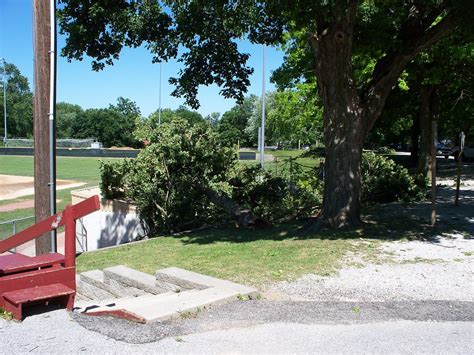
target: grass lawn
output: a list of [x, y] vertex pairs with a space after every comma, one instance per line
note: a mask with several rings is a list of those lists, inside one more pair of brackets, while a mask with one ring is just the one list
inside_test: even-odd
[[[60, 179], [71, 180], [85, 182], [98, 182], [100, 177], [99, 167], [100, 163], [100, 160], [115, 160], [111, 159], [78, 157], [57, 157], [57, 178]], [[19, 156], [0, 156], [0, 174], [13, 175], [30, 176], [34, 176], [33, 165], [33, 157]]]
[[344, 256], [349, 252], [374, 250], [378, 241], [372, 240], [361, 242], [359, 234], [353, 232], [352, 237], [343, 233], [337, 235], [324, 233], [316, 236], [302, 237], [297, 233], [301, 223], [290, 223], [263, 230], [246, 230], [231, 228], [201, 231], [180, 236], [161, 237], [122, 246], [82, 254], [77, 259], [78, 272], [121, 264], [152, 274], [158, 269], [174, 266], [242, 283], [261, 287], [271, 282], [294, 278], [307, 273], [328, 274], [334, 271], [340, 266]]
[[[57, 157], [57, 179], [73, 180], [86, 183], [85, 187], [99, 184], [100, 174], [99, 168], [100, 164], [100, 160], [114, 160], [112, 159], [90, 158], [62, 157]], [[30, 176], [34, 175], [33, 157], [25, 156], [0, 156], [0, 174], [11, 175]], [[0, 212], [0, 222], [28, 216], [34, 215], [34, 208], [22, 209], [9, 212]], [[57, 190], [57, 210], [61, 212], [71, 201], [70, 192], [77, 188], [71, 189]], [[10, 236], [12, 231], [12, 224], [0, 225], [0, 239]], [[15, 202], [29, 200], [33, 199], [33, 196], [25, 196], [15, 199], [0, 201], [0, 205], [9, 204]], [[17, 232], [33, 224], [34, 220], [31, 219], [17, 223]]]
[[305, 169], [310, 169], [319, 166], [319, 159], [310, 157], [311, 158], [307, 158], [299, 157], [306, 151], [300, 150], [278, 150], [274, 151], [270, 151], [265, 153], [275, 156], [275, 161], [266, 163], [266, 168], [272, 170], [277, 171], [281, 171], [282, 169], [289, 170], [289, 158], [296, 158], [296, 163], [301, 165]]

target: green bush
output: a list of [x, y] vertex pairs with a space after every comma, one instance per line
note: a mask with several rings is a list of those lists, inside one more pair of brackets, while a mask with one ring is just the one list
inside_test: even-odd
[[361, 167], [362, 179], [362, 202], [377, 202], [384, 203], [398, 201], [410, 201], [419, 200], [424, 198], [427, 184], [423, 177], [410, 175], [407, 169], [397, 164], [392, 160], [385, 157], [369, 152], [363, 154]]
[[133, 164], [132, 160], [127, 160], [113, 162], [109, 161], [100, 161], [100, 174], [101, 178], [100, 183], [100, 188], [103, 196], [108, 199], [121, 199], [125, 198], [125, 182], [126, 176]]
[[[295, 161], [290, 162], [287, 169], [280, 169], [278, 175], [275, 171], [263, 170], [259, 165], [238, 164], [235, 150], [221, 146], [218, 134], [207, 124], [191, 125], [181, 119], [152, 128], [139, 128], [141, 133], [149, 142], [135, 160], [101, 163], [101, 187], [103, 195], [108, 198], [123, 198], [132, 201], [136, 206], [151, 235], [164, 231], [175, 231], [194, 228], [207, 224], [219, 223], [228, 220], [237, 206], [241, 211], [247, 210], [257, 217], [269, 222], [284, 218], [307, 216], [315, 213], [322, 203], [323, 184], [316, 169], [306, 169]], [[426, 182], [423, 178], [411, 176], [405, 168], [397, 165], [391, 160], [373, 153], [364, 153], [362, 163], [362, 201], [368, 203], [378, 202], [409, 201], [423, 198]]]
[[223, 212], [219, 208], [212, 204], [206, 196], [206, 189], [220, 190], [223, 194], [227, 188], [228, 174], [237, 161], [236, 152], [231, 149], [220, 146], [217, 135], [207, 124], [196, 124], [192, 126], [185, 120], [177, 120], [170, 123], [161, 125], [150, 136], [150, 145], [143, 149], [136, 159], [126, 178], [126, 195], [136, 204], [142, 219], [144, 219], [151, 231], [165, 230], [172, 231], [193, 228], [206, 223], [212, 223], [222, 218]]
[[392, 148], [384, 146], [383, 146], [375, 148], [375, 152], [378, 154], [383, 154], [381, 155], [387, 154], [385, 155], [392, 154], [396, 153], [396, 150]]
[[218, 134], [205, 124], [196, 124], [192, 126], [187, 121], [177, 120], [154, 128], [141, 126], [138, 131], [149, 143], [140, 153], [136, 159], [119, 162], [101, 163], [101, 191], [106, 198], [124, 198], [130, 200], [137, 206], [140, 216], [152, 234], [164, 231], [176, 231], [229, 220], [229, 211], [225, 206], [237, 206], [242, 210], [250, 210], [253, 216], [269, 222], [286, 217], [308, 215], [321, 203], [321, 185], [314, 172], [305, 172], [295, 164], [290, 174], [280, 172], [280, 176], [262, 169], [257, 165], [238, 165], [236, 150], [221, 146]]
[[283, 178], [271, 175], [270, 172], [264, 170], [258, 165], [241, 165], [236, 167], [234, 174], [229, 182], [232, 189], [232, 198], [241, 206], [252, 211], [256, 215], [269, 221], [279, 218], [286, 213], [287, 207], [284, 203], [284, 199], [288, 192], [287, 183]]
[[245, 165], [237, 167], [231, 180], [229, 181], [232, 188], [232, 198], [242, 206], [249, 209], [255, 214], [269, 221], [285, 218], [307, 216], [313, 213], [317, 207], [321, 206], [322, 196], [322, 184], [317, 178], [317, 174], [313, 171], [307, 171], [295, 169], [290, 174], [286, 172], [277, 175], [273, 172], [264, 170], [258, 165]]

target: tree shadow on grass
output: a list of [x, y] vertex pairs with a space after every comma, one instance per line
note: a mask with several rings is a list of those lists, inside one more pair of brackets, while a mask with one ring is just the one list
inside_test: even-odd
[[335, 230], [325, 230], [312, 234], [300, 233], [309, 220], [298, 220], [277, 224], [272, 227], [259, 229], [244, 229], [231, 226], [219, 228], [209, 228], [204, 230], [172, 236], [172, 238], [179, 238], [183, 244], [211, 244], [219, 242], [246, 243], [263, 240], [271, 240], [275, 241], [316, 239], [325, 240], [354, 239], [362, 238], [386, 241], [391, 241], [403, 239], [415, 240], [422, 240], [436, 243], [444, 237], [449, 237], [455, 235], [461, 235], [465, 238], [472, 238], [474, 234], [474, 191], [470, 190], [462, 191], [459, 208], [454, 206], [452, 188], [443, 188], [439, 187], [440, 194], [437, 209], [438, 222], [434, 228], [430, 224], [430, 205], [429, 201], [408, 204], [398, 203], [375, 205], [365, 208], [363, 215], [364, 223], [361, 227]]

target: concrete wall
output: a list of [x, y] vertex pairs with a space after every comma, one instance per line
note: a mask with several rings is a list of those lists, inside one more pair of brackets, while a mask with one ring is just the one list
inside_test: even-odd
[[[85, 251], [89, 251], [121, 244], [140, 239], [145, 235], [145, 231], [136, 212], [135, 206], [123, 201], [112, 200], [108, 200], [101, 198], [101, 209], [79, 220], [76, 226], [76, 233], [79, 241]], [[72, 203], [75, 204], [91, 196], [100, 194], [99, 187], [71, 191]]]
[[[57, 148], [56, 152], [57, 156], [78, 157], [87, 157], [120, 158], [135, 158], [141, 150], [137, 149], [111, 149], [69, 148]], [[0, 148], [0, 155], [19, 156], [34, 156], [34, 148]], [[256, 160], [256, 153], [251, 151], [239, 151], [239, 160]]]
[[[141, 150], [137, 149], [124, 150], [120, 149], [110, 149], [70, 148], [57, 148], [56, 152], [57, 156], [82, 157], [92, 157], [115, 158], [135, 158]], [[30, 156], [34, 155], [34, 148], [0, 148], [0, 155], [21, 156]]]

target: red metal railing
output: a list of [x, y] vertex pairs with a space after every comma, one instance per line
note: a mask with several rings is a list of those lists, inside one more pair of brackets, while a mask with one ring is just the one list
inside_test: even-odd
[[93, 196], [75, 205], [68, 205], [65, 210], [50, 217], [0, 242], [0, 254], [10, 250], [29, 241], [33, 240], [44, 234], [65, 225], [65, 267], [75, 266], [76, 243], [75, 245], [76, 220], [85, 216], [99, 209], [100, 207], [99, 196]]

